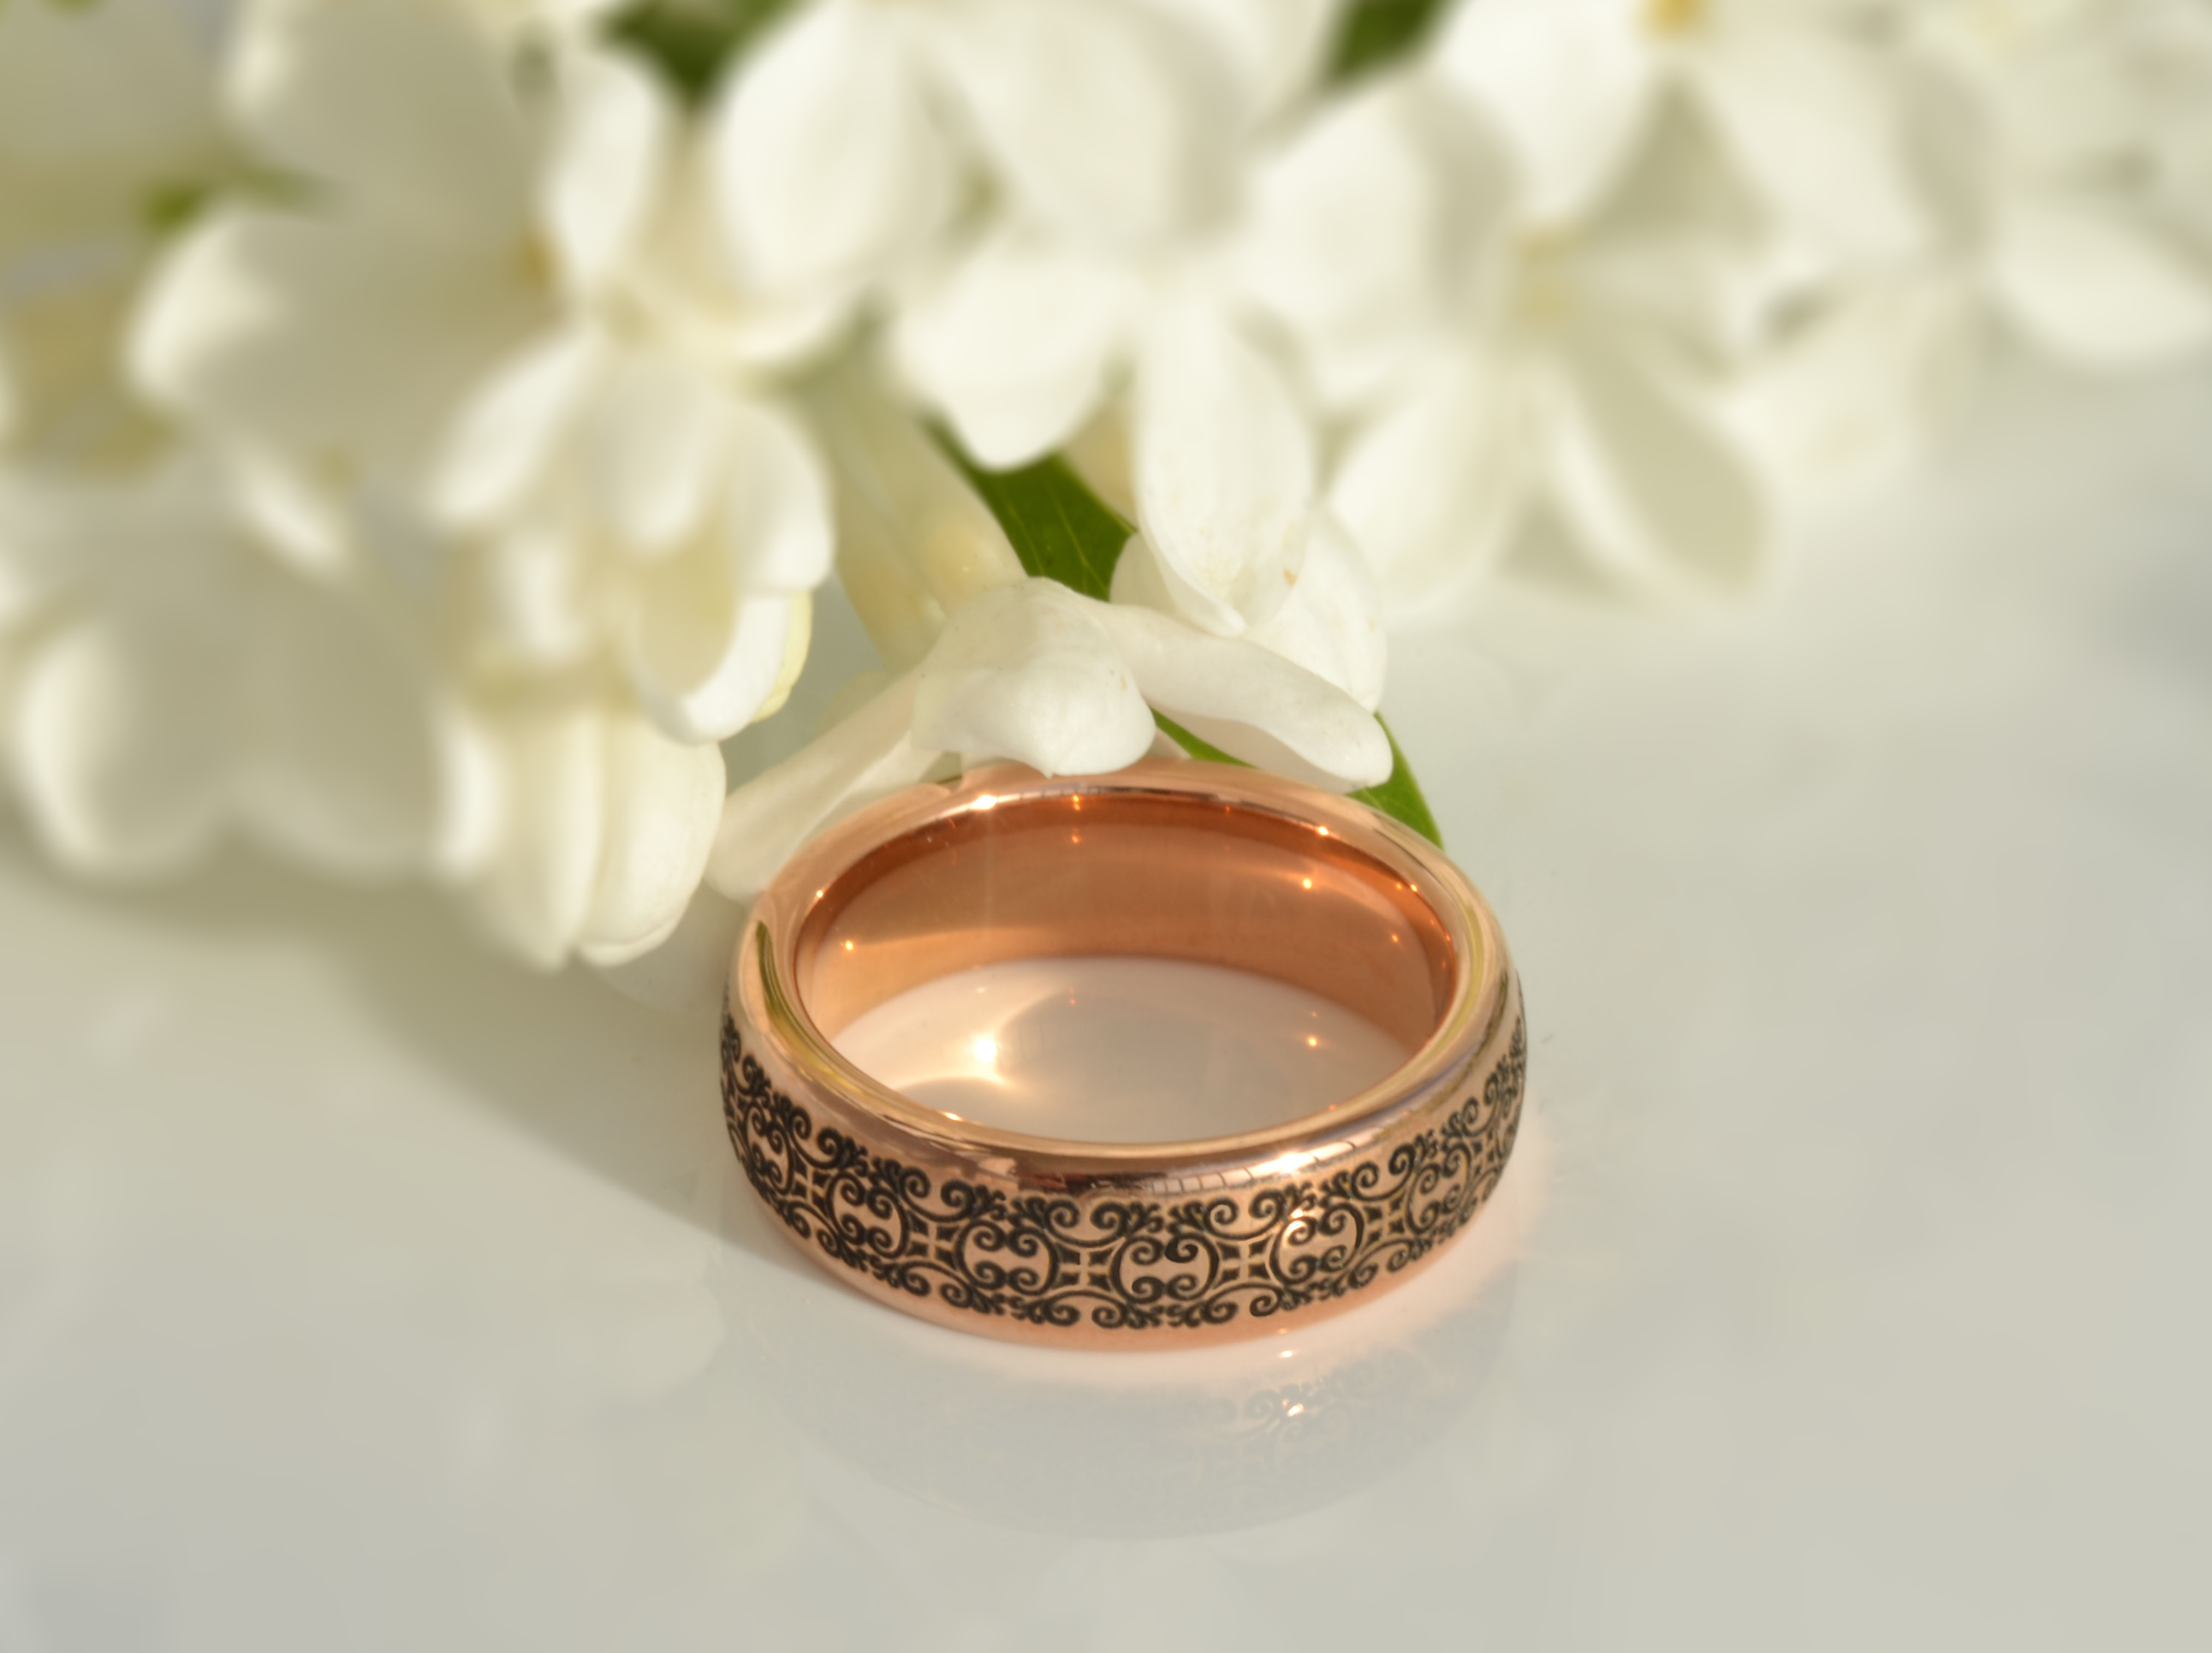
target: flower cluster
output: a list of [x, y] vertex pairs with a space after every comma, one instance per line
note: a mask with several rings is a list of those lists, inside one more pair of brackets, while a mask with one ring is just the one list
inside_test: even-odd
[[[2011, 334], [2096, 368], [2161, 362], [2212, 340], [2212, 11], [2202, 0], [243, 0], [211, 30], [176, 0], [11, 0], [0, 9], [0, 743], [29, 823], [57, 859], [100, 872], [165, 871], [234, 833], [337, 872], [440, 879], [518, 957], [619, 965], [659, 950], [701, 902], [745, 898], [808, 832], [863, 799], [981, 757], [1096, 773], [1180, 742], [1349, 790], [1393, 776], [1381, 726], [1384, 617], [1442, 611], [1480, 591], [1540, 526], [1598, 574], [1664, 599], [1755, 581], [1790, 500], [1896, 465], [1956, 406], [1993, 340]], [[781, 706], [807, 655], [813, 594], [834, 574], [886, 668], [793, 758], [731, 789], [720, 742]]]

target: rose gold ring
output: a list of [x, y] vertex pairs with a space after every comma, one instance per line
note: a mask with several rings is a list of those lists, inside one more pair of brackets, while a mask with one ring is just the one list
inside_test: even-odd
[[[802, 849], [761, 896], [739, 939], [724, 1032], [724, 1109], [732, 1143], [753, 1187], [807, 1253], [858, 1290], [926, 1320], [1000, 1338], [1088, 1347], [1166, 1348], [1266, 1334], [1307, 1324], [1412, 1275], [1474, 1216], [1499, 1181], [1519, 1122], [1527, 1047], [1519, 986], [1494, 918], [1468, 880], [1431, 844], [1363, 805], [1248, 769], [1153, 760], [1111, 775], [1048, 779], [1010, 764], [915, 788], [858, 812]], [[831, 1041], [870, 1008], [939, 977], [1002, 961], [1082, 955], [1142, 956], [1223, 966], [1291, 983], [1360, 1013], [1413, 1052], [1400, 1069], [1350, 1099], [1281, 1125], [1235, 1135], [1155, 1145], [1079, 1143], [1014, 1133], [939, 1113], [878, 1081], [842, 1056]]]

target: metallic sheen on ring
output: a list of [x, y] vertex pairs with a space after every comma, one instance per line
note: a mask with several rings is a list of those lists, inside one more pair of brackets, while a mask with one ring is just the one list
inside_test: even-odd
[[[1011, 764], [912, 789], [861, 811], [803, 848], [762, 896], [739, 937], [723, 1036], [723, 1098], [730, 1137], [750, 1183], [804, 1250], [857, 1290], [923, 1319], [999, 1338], [1091, 1348], [1174, 1348], [1293, 1330], [1407, 1278], [1474, 1218], [1502, 1176], [1520, 1119], [1527, 1046], [1519, 985], [1492, 914], [1440, 850], [1363, 805], [1260, 772], [1207, 763], [1151, 761], [1112, 775], [1049, 779]], [[1358, 1096], [1301, 1119], [1237, 1135], [1157, 1145], [1085, 1144], [1029, 1136], [951, 1118], [887, 1088], [842, 1057], [830, 1040], [866, 1010], [929, 980], [1005, 959], [1086, 954], [1156, 955], [1254, 971], [1302, 986], [1366, 1015], [1414, 1050], [1406, 1066]]]

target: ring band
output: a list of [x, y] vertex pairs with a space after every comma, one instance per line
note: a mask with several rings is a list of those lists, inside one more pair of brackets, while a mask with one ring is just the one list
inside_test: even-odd
[[[860, 1291], [926, 1320], [1005, 1339], [1089, 1347], [1162, 1348], [1258, 1336], [1308, 1323], [1409, 1276], [1474, 1216], [1501, 1176], [1519, 1121], [1527, 1049], [1519, 986], [1493, 915], [1465, 878], [1429, 843], [1359, 804], [1252, 769], [1153, 760], [1110, 775], [1048, 779], [1010, 764], [911, 789], [858, 812], [802, 849], [763, 893], [739, 937], [722, 1041], [725, 1120], [750, 1182], [805, 1250]], [[1364, 1015], [1413, 1051], [1399, 1070], [1348, 1101], [1280, 1125], [1231, 1136], [1158, 1145], [1086, 1144], [1031, 1136], [951, 1117], [888, 1088], [842, 1056], [831, 1040], [868, 1009], [945, 975], [1012, 960], [1077, 955], [1147, 956], [1228, 967], [1291, 982]]]

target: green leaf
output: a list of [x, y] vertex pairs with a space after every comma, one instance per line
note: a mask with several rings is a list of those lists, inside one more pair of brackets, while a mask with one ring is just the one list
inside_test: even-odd
[[977, 465], [947, 431], [937, 429], [935, 438], [971, 483], [1001, 525], [1026, 573], [1058, 580], [1080, 593], [1102, 600], [1109, 599], [1113, 570], [1134, 528], [1089, 488], [1066, 461], [1055, 454], [1013, 470], [993, 472]]
[[1328, 77], [1339, 84], [1375, 71], [1412, 55], [1424, 43], [1443, 9], [1440, 0], [1358, 0], [1344, 14], [1332, 55]]
[[[1133, 531], [1129, 523], [1097, 497], [1066, 460], [1055, 455], [1008, 471], [991, 471], [975, 464], [948, 431], [938, 428], [933, 432], [939, 445], [968, 478], [1003, 528], [1026, 573], [1055, 580], [1084, 595], [1108, 600], [1114, 567]], [[1350, 794], [1442, 846], [1436, 822], [1401, 751], [1384, 724], [1393, 757], [1393, 772], [1382, 783]], [[1157, 726], [1194, 758], [1250, 768], [1156, 709]]]
[[[142, 226], [157, 240], [180, 234], [227, 200], [290, 211], [312, 211], [318, 200], [316, 185], [307, 178], [266, 167], [242, 167], [209, 175], [157, 179], [141, 191], [137, 204]], [[86, 3], [103, 3], [105, 0], [86, 0]]]
[[1381, 812], [1401, 823], [1442, 848], [1443, 842], [1439, 828], [1401, 750], [1385, 721], [1382, 726], [1392, 752], [1393, 768], [1390, 775], [1377, 786], [1356, 791], [1351, 794]]
[[147, 228], [157, 237], [177, 234], [195, 222], [216, 198], [219, 187], [212, 182], [196, 179], [159, 180], [144, 190], [140, 201], [140, 211]]
[[728, 64], [743, 54], [767, 27], [791, 9], [796, 0], [645, 0], [615, 15], [606, 25], [605, 36], [614, 45], [645, 60], [691, 106], [702, 104], [720, 82]]

